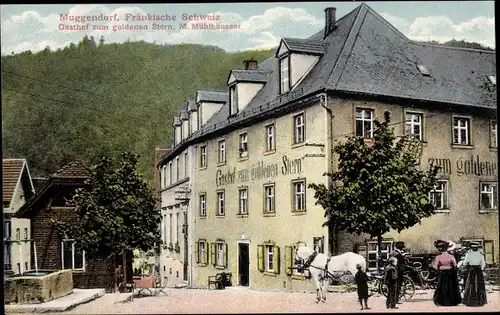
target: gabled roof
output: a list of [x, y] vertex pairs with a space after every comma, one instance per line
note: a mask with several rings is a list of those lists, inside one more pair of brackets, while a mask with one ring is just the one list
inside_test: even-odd
[[196, 103], [193, 99], [189, 99], [188, 102], [188, 112], [196, 111], [197, 109]]
[[276, 58], [279, 51], [280, 51], [280, 47], [284, 44], [289, 52], [293, 52], [313, 54], [321, 55], [325, 53], [326, 42], [323, 40], [306, 39], [294, 38], [283, 38], [276, 52]]
[[180, 113], [179, 117], [181, 121], [183, 120], [187, 120], [188, 118], [188, 114], [186, 109], [182, 109], [180, 112]]
[[74, 161], [65, 165], [60, 169], [51, 175], [49, 180], [50, 182], [50, 179], [62, 178], [67, 179], [85, 179], [89, 177], [90, 173], [90, 172], [87, 167], [86, 167], [79, 161]]
[[82, 162], [78, 161], [75, 161], [68, 163], [62, 167], [57, 171], [51, 175], [45, 185], [38, 191], [16, 212], [15, 217], [29, 217], [33, 208], [34, 204], [42, 197], [55, 185], [77, 185], [83, 185], [84, 181], [90, 176], [90, 171]]
[[268, 76], [273, 73], [270, 71], [251, 70], [247, 70], [233, 69], [235, 70], [231, 70], [229, 75], [228, 82], [230, 77], [234, 75], [235, 81], [240, 82], [251, 82], [266, 83], [268, 80]]
[[22, 186], [25, 194], [25, 198], [30, 198], [34, 193], [34, 188], [32, 180], [29, 171], [27, 163], [25, 159], [3, 159], [2, 164], [2, 176], [3, 178], [2, 185], [3, 207], [5, 208], [10, 207], [12, 199], [17, 188]]
[[197, 96], [195, 102], [197, 101], [212, 102], [224, 103], [227, 101], [228, 95], [227, 91], [207, 90], [198, 90], [197, 92]]
[[[321, 92], [333, 91], [348, 95], [361, 95], [400, 99], [411, 102], [427, 102], [428, 106], [440, 104], [496, 109], [496, 88], [486, 80], [488, 75], [496, 75], [496, 53], [489, 51], [446, 47], [413, 42], [395, 28], [366, 4], [362, 4], [335, 22], [336, 28], [324, 38], [324, 29], [304, 40], [290, 39], [286, 38], [281, 42], [295, 49], [319, 51], [322, 44], [325, 52], [312, 69], [287, 94], [279, 95], [279, 64], [276, 55], [259, 64], [257, 70], [232, 70], [231, 73], [267, 72], [266, 83], [245, 108], [234, 117], [228, 118], [228, 104], [225, 105], [183, 145], [188, 145], [201, 137], [235, 124], [240, 125], [254, 117], [282, 108]], [[416, 68], [419, 63], [429, 69], [430, 76], [425, 76]], [[173, 150], [164, 157], [175, 156], [177, 150]]]

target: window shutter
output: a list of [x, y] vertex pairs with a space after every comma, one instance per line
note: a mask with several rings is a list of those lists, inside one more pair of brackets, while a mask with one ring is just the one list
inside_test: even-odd
[[485, 241], [484, 244], [484, 251], [485, 261], [487, 265], [490, 265], [494, 263], [494, 254], [493, 249], [494, 251], [493, 242], [494, 241]]
[[211, 246], [210, 247], [211, 261], [212, 265], [216, 266], [216, 244], [214, 243], [210, 243]]
[[275, 274], [279, 274], [280, 272], [280, 249], [278, 246], [274, 246], [273, 249], [274, 268], [274, 272]]
[[199, 258], [200, 258], [199, 255], [199, 242], [195, 242], [195, 248], [196, 258], [196, 262], [197, 264], [200, 263]]
[[203, 262], [205, 266], [208, 265], [209, 257], [209, 252], [208, 243], [206, 242], [204, 242], [205, 248], [204, 256], [203, 258]]
[[292, 266], [293, 268], [293, 247], [291, 246], [285, 246], [285, 251], [286, 269], [286, 273], [288, 276], [292, 275], [293, 271]]
[[261, 272], [265, 271], [264, 270], [264, 245], [259, 245], [257, 246], [258, 264], [258, 270]]
[[228, 247], [227, 243], [225, 244], [224, 245], [224, 267], [227, 268], [228, 266]]

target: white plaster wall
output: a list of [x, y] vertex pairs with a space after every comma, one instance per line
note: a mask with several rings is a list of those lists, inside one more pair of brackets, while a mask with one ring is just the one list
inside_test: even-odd
[[196, 111], [189, 113], [189, 120], [191, 129], [191, 133], [193, 133], [198, 130], [198, 126], [197, 122], [198, 118], [198, 112]]
[[291, 60], [291, 85], [292, 87], [303, 77], [312, 69], [319, 59], [319, 57], [310, 55], [292, 53], [290, 56]]
[[189, 135], [189, 121], [187, 120], [183, 120], [182, 123], [182, 138], [183, 140], [187, 138]]
[[174, 134], [175, 144], [178, 145], [176, 144], [180, 143], [181, 139], [181, 127], [179, 126], [175, 126], [174, 129]]
[[202, 111], [202, 116], [201, 125], [203, 125], [216, 113], [220, 110], [223, 105], [222, 103], [207, 102], [202, 102], [199, 106], [202, 107], [201, 113]]
[[241, 111], [246, 107], [249, 103], [262, 88], [264, 84], [256, 83], [237, 83], [237, 88], [238, 106], [238, 110]]
[[[31, 236], [30, 219], [11, 218], [11, 239], [15, 241], [19, 240], [20, 242], [13, 242], [11, 255], [12, 270], [17, 273], [18, 271], [18, 262], [21, 268], [20, 272], [24, 272], [31, 269], [31, 241], [30, 243]], [[18, 228], [20, 231], [20, 237], [21, 238], [17, 239], [16, 231]], [[27, 234], [25, 238], [25, 229], [27, 229]], [[27, 269], [25, 264], [27, 261]]]

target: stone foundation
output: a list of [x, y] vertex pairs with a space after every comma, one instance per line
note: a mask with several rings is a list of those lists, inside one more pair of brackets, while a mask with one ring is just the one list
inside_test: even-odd
[[67, 269], [58, 271], [41, 276], [19, 276], [7, 278], [5, 282], [4, 290], [5, 294], [4, 301], [5, 304], [37, 304], [46, 302], [69, 294], [73, 292], [73, 283], [72, 270]]

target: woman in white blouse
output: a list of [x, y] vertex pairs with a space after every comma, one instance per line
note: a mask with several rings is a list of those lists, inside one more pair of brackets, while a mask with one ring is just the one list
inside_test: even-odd
[[487, 299], [483, 271], [486, 266], [484, 255], [479, 249], [479, 244], [475, 243], [471, 243], [470, 246], [471, 250], [467, 253], [463, 263], [466, 268], [465, 288], [464, 293], [463, 304], [470, 306], [482, 306], [487, 304]]

